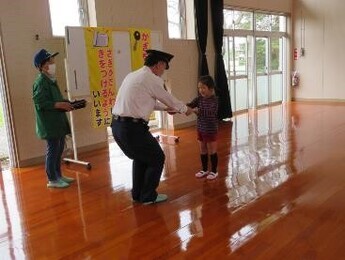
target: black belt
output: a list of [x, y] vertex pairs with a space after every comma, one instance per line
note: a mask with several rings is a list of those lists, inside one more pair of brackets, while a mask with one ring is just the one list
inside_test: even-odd
[[143, 119], [140, 118], [126, 117], [116, 115], [112, 115], [113, 119], [114, 120], [122, 122], [128, 122], [139, 123], [147, 125], [149, 123]]

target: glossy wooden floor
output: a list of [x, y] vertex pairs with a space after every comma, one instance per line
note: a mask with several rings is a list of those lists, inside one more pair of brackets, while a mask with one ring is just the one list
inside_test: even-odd
[[286, 106], [279, 105], [234, 117], [232, 122], [223, 123], [220, 127], [219, 150], [219, 178], [214, 181], [196, 179], [194, 175], [199, 169], [199, 156], [194, 127], [174, 132], [180, 137], [180, 143], [162, 143], [167, 159], [159, 190], [169, 195], [169, 200], [165, 203], [153, 205], [144, 205], [132, 203], [130, 195], [131, 183], [131, 161], [124, 156], [113, 142], [108, 148], [83, 155], [79, 159], [91, 162], [93, 167], [90, 171], [79, 165], [63, 166], [65, 174], [77, 178], [77, 182], [65, 190], [47, 190], [43, 165], [23, 169], [3, 170], [0, 176], [1, 199], [0, 208], [0, 259], [216, 259], [336, 259], [345, 259], [345, 105], [337, 104], [293, 103]]

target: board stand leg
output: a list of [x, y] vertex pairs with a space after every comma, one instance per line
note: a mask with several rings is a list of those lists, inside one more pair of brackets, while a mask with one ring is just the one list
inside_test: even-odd
[[90, 162], [83, 161], [77, 160], [79, 159], [63, 158], [63, 160], [64, 160], [66, 164], [73, 163], [80, 164], [86, 166], [87, 169], [91, 169], [92, 167]]
[[[160, 142], [165, 142], [162, 140], [167, 140], [168, 144], [169, 142], [169, 140], [173, 140], [175, 144], [179, 142], [180, 141], [180, 137], [179, 136], [164, 134], [161, 133], [154, 137]], [[169, 127], [168, 122], [167, 116], [166, 113], [163, 117], [164, 126], [165, 128], [165, 132], [167, 132]]]
[[180, 138], [179, 136], [169, 135], [164, 134], [160, 134], [154, 137], [158, 140], [158, 141], [163, 142], [164, 139], [168, 139], [172, 140], [170, 139], [174, 140], [175, 143], [178, 143]]
[[73, 149], [74, 159], [70, 158], [63, 158], [63, 160], [66, 164], [73, 163], [80, 164], [86, 166], [87, 169], [91, 169], [92, 167], [90, 162], [89, 162], [78, 160], [78, 158], [76, 144], [74, 130], [73, 118], [73, 114], [71, 112], [70, 114], [71, 127], [72, 143]]
[[[73, 116], [73, 112], [70, 112], [70, 124], [71, 128], [72, 142], [74, 157], [73, 159], [69, 158], [63, 158], [63, 160], [66, 164], [73, 163], [80, 164], [86, 166], [87, 169], [91, 169], [91, 167], [92, 167], [90, 162], [82, 161], [78, 160], [77, 149], [75, 137], [74, 123]], [[67, 82], [67, 91], [68, 99], [70, 100], [72, 99], [70, 91], [70, 87], [68, 81]], [[65, 59], [65, 69], [67, 77], [68, 79], [68, 72], [67, 59]]]

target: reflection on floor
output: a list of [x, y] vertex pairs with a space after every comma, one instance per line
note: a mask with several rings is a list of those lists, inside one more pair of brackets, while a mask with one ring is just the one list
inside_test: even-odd
[[300, 103], [269, 107], [233, 117], [231, 122], [221, 122], [218, 141], [219, 176], [216, 180], [196, 179], [193, 175], [201, 169], [195, 127], [162, 134], [179, 136], [179, 142], [165, 138], [159, 140], [166, 155], [166, 161], [158, 191], [170, 195], [167, 202], [155, 205], [144, 205], [132, 202], [130, 193], [132, 182], [131, 169], [133, 164], [110, 138], [109, 148], [81, 155], [81, 159], [92, 162], [92, 169], [88, 170], [79, 165], [64, 165], [63, 169], [66, 175], [75, 177], [77, 181], [65, 190], [48, 190], [43, 165], [20, 169], [3, 170], [0, 176], [0, 188], [2, 199], [0, 205], [0, 225], [1, 233], [0, 254], [5, 259], [192, 259], [200, 258], [213, 259], [217, 257], [235, 259], [342, 259], [345, 233], [345, 162], [344, 158], [345, 136], [345, 106], [340, 104]]

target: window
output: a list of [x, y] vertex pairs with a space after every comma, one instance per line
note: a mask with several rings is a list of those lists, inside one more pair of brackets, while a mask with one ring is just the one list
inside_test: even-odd
[[194, 14], [194, 8], [193, 1], [187, 0], [167, 0], [167, 8], [168, 28], [169, 38], [174, 39], [195, 39]]
[[267, 57], [266, 59], [267, 51], [267, 39], [258, 37], [256, 40], [256, 69], [258, 74], [266, 73], [267, 63]]
[[244, 11], [240, 11], [234, 10], [224, 9], [224, 29], [252, 30], [253, 26], [253, 14], [252, 12]]
[[225, 30], [253, 30], [255, 27], [255, 31], [278, 32], [286, 32], [286, 15], [280, 15], [267, 13], [252, 11], [248, 11], [228, 9], [223, 9], [224, 19], [224, 26], [223, 26]]
[[49, 0], [50, 13], [51, 17], [52, 32], [53, 36], [65, 36], [65, 26], [88, 26], [88, 15], [87, 0]]
[[277, 15], [261, 13], [255, 13], [256, 26], [256, 30], [258, 31], [262, 31], [281, 32], [286, 32], [286, 17], [281, 15]]
[[270, 61], [270, 70], [273, 71], [278, 71], [282, 70], [282, 61], [281, 52], [282, 46], [281, 39], [277, 38], [272, 38], [271, 41], [271, 51], [270, 56], [271, 54]]
[[287, 52], [287, 16], [282, 13], [273, 13], [268, 11], [243, 9], [237, 9], [230, 7], [223, 9], [224, 21], [224, 36], [223, 55], [226, 73], [227, 73], [230, 96], [233, 112], [237, 112], [279, 102], [286, 100], [287, 86], [287, 64], [286, 60]]

